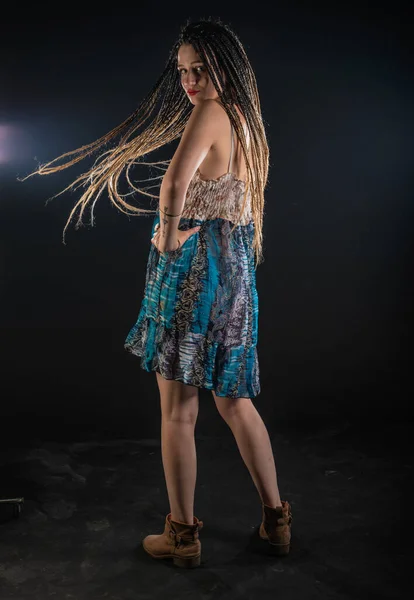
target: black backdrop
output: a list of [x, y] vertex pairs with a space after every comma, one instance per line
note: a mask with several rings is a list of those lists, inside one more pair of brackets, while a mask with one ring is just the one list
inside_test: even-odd
[[[84, 430], [154, 436], [159, 432], [159, 399], [155, 376], [140, 369], [139, 359], [123, 350], [124, 339], [136, 319], [142, 298], [152, 218], [125, 217], [102, 196], [95, 209], [96, 226], [75, 230], [72, 224], [62, 245], [62, 230], [78, 195], [66, 194], [45, 205], [46, 199], [64, 188], [85, 165], [52, 176], [16, 181], [40, 163], [94, 140], [125, 119], [159, 76], [182, 23], [212, 14], [231, 24], [243, 41], [256, 74], [271, 153], [264, 222], [264, 263], [256, 270], [259, 299], [259, 355], [262, 390], [254, 403], [270, 425], [287, 422], [293, 427], [314, 420], [375, 420], [411, 418], [412, 377], [410, 356], [412, 323], [413, 111], [412, 55], [409, 40], [408, 16], [400, 12], [377, 13], [365, 5], [304, 8], [292, 3], [271, 15], [259, 9], [253, 14], [238, 10], [195, 12], [176, 5], [168, 12], [145, 9], [131, 13], [85, 16], [71, 14], [59, 19], [46, 16], [3, 18], [0, 132], [1, 413], [2, 435], [77, 435]], [[219, 431], [226, 426], [217, 418], [211, 391], [200, 390], [200, 422]], [[175, 148], [174, 144], [151, 156], [170, 159]]]

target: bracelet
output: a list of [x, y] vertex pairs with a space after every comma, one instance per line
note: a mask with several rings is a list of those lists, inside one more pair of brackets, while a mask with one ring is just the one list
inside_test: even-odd
[[161, 209], [160, 208], [158, 209], [166, 215], [172, 217], [177, 217], [181, 215], [182, 213], [177, 214], [179, 215], [174, 215], [167, 213]]

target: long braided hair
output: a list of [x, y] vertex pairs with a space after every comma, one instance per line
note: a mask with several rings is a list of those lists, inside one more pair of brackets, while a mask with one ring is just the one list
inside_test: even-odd
[[[106, 188], [110, 201], [121, 211], [128, 215], [143, 214], [153, 214], [158, 211], [141, 209], [128, 203], [124, 198], [136, 192], [152, 198], [159, 198], [148, 190], [153, 186], [137, 187], [131, 180], [131, 168], [138, 164], [146, 164], [165, 172], [170, 161], [144, 162], [143, 157], [158, 148], [180, 137], [190, 116], [192, 107], [183, 91], [177, 66], [178, 50], [182, 44], [191, 44], [202, 60], [240, 142], [247, 169], [247, 176], [244, 197], [240, 213], [241, 217], [250, 191], [252, 213], [255, 227], [253, 246], [256, 257], [256, 268], [262, 261], [264, 190], [268, 179], [269, 152], [264, 125], [261, 114], [259, 96], [255, 76], [242, 44], [235, 33], [219, 19], [210, 18], [193, 22], [189, 21], [181, 28], [178, 38], [170, 52], [164, 70], [151, 91], [141, 102], [135, 111], [122, 123], [97, 140], [60, 156], [40, 166], [22, 180], [36, 174], [45, 175], [66, 169], [93, 154], [120, 136], [118, 143], [100, 154], [90, 169], [76, 178], [70, 185], [50, 199], [57, 197], [70, 189], [87, 188], [73, 207], [63, 231], [63, 244], [65, 237], [65, 232], [76, 210], [81, 207], [75, 229], [82, 225], [82, 215], [87, 205], [91, 202], [91, 226], [94, 222], [93, 212], [96, 202]], [[246, 138], [235, 104], [239, 106], [245, 118], [249, 134], [251, 161], [249, 159]], [[119, 189], [120, 179], [124, 173], [129, 192], [122, 195]], [[159, 100], [161, 105], [154, 118], [144, 127]], [[149, 182], [160, 180], [163, 175], [149, 178]]]

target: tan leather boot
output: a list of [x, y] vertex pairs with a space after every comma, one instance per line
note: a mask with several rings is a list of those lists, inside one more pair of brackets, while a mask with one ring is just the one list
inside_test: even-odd
[[272, 554], [281, 555], [287, 555], [290, 549], [291, 531], [291, 524], [292, 520], [291, 507], [287, 501], [282, 501], [282, 507], [273, 508], [262, 503], [263, 518], [259, 532], [260, 537], [264, 540], [268, 540]]
[[201, 543], [199, 539], [199, 531], [203, 526], [203, 522], [194, 517], [193, 525], [171, 520], [171, 512], [166, 517], [164, 531], [161, 535], [149, 535], [144, 538], [142, 542], [145, 551], [154, 558], [161, 559], [172, 558], [174, 565], [179, 567], [192, 568], [200, 565], [201, 555]]

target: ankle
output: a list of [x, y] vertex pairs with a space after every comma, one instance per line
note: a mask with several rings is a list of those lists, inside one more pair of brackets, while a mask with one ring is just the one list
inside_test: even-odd
[[172, 512], [171, 514], [171, 521], [177, 522], [183, 524], [193, 525], [194, 521], [194, 519], [192, 518], [188, 518], [184, 515], [174, 515]]
[[282, 502], [280, 498], [279, 499], [279, 500], [275, 502], [265, 502], [262, 498], [262, 501], [263, 505], [269, 508], [275, 509], [276, 508], [282, 508]]

